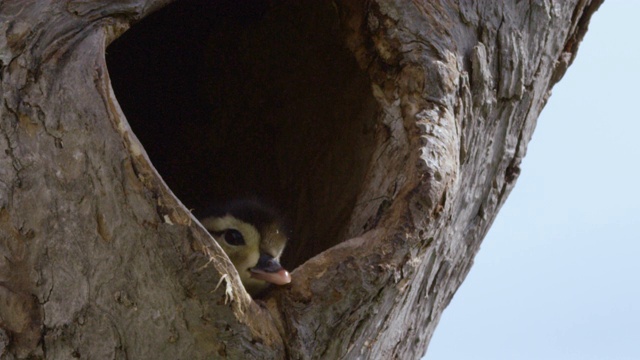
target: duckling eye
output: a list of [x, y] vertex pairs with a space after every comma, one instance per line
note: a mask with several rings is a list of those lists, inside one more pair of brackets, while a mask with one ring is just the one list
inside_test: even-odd
[[245, 241], [243, 236], [238, 230], [232, 229], [228, 229], [230, 230], [225, 231], [224, 236], [225, 241], [230, 245], [236, 246], [245, 245]]

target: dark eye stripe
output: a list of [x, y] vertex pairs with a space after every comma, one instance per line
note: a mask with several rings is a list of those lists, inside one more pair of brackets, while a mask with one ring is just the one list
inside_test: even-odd
[[221, 231], [209, 231], [209, 233], [217, 239], [224, 238], [225, 242], [233, 246], [237, 246], [246, 245], [245, 239], [241, 232], [235, 229], [229, 229]]
[[224, 232], [224, 238], [226, 242], [230, 245], [235, 246], [245, 245], [245, 240], [243, 236], [238, 230], [234, 229], [229, 229]]

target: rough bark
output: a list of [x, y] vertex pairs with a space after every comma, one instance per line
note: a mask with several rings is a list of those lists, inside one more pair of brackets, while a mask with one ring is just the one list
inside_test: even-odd
[[[264, 93], [267, 105], [282, 101], [296, 120], [280, 120], [288, 114], [265, 105], [245, 125], [249, 128], [269, 123], [278, 137], [271, 159], [284, 175], [277, 181], [250, 181], [243, 186], [264, 185], [263, 193], [273, 198], [292, 187], [280, 202], [294, 219], [297, 242], [291, 245], [290, 264], [296, 265], [291, 286], [275, 289], [256, 302], [246, 294], [229, 260], [158, 174], [123, 113], [113, 91], [105, 59], [105, 48], [126, 30], [171, 1], [167, 0], [91, 1], [35, 1], [7, 0], [0, 2], [0, 149], [0, 358], [157, 358], [294, 358], [418, 358], [424, 353], [442, 312], [470, 269], [479, 245], [519, 175], [519, 165], [550, 90], [568, 68], [600, 0], [534, 1], [267, 1], [251, 32], [236, 38], [244, 46], [264, 42], [255, 34], [300, 34], [274, 42], [274, 54], [311, 44], [342, 47], [326, 58], [343, 58], [334, 80], [313, 76], [323, 69], [302, 70], [315, 58], [311, 49], [292, 52], [310, 61], [293, 61], [284, 67], [302, 71], [274, 85], [278, 90], [302, 76], [309, 84], [331, 84], [317, 94], [302, 87]], [[217, 122], [206, 132], [224, 143], [226, 133], [243, 123], [232, 117], [238, 103], [217, 103]], [[243, 192], [220, 178], [206, 195]], [[207, 89], [209, 96], [245, 91], [241, 87]], [[281, 62], [276, 55], [269, 67], [255, 70], [258, 78]], [[165, 175], [181, 190], [183, 185], [175, 173]], [[209, 52], [223, 45], [213, 33]], [[255, 173], [274, 175], [279, 170], [258, 169]], [[199, 195], [180, 190], [195, 204]], [[220, 169], [206, 174], [215, 184]], [[183, 0], [165, 9], [177, 12]], [[333, 101], [322, 103], [322, 93]], [[346, 88], [333, 92], [335, 83]]]

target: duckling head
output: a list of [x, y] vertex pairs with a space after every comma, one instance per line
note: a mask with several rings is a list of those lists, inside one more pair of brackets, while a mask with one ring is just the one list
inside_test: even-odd
[[230, 206], [202, 219], [201, 223], [211, 234], [228, 256], [238, 272], [245, 288], [251, 295], [255, 295], [267, 288], [269, 284], [284, 285], [291, 281], [289, 273], [280, 264], [279, 260], [288, 239], [283, 228], [282, 223], [272, 210], [252, 201], [233, 202]]

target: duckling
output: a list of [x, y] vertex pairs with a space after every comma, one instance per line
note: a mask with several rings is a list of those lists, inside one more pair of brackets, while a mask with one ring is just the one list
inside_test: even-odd
[[239, 274], [243, 284], [248, 293], [254, 296], [266, 289], [269, 284], [283, 285], [292, 281], [288, 272], [278, 262], [288, 240], [282, 223], [273, 210], [255, 201], [242, 200], [230, 203], [227, 207], [214, 211], [202, 218], [201, 223], [207, 229], [229, 257]]

